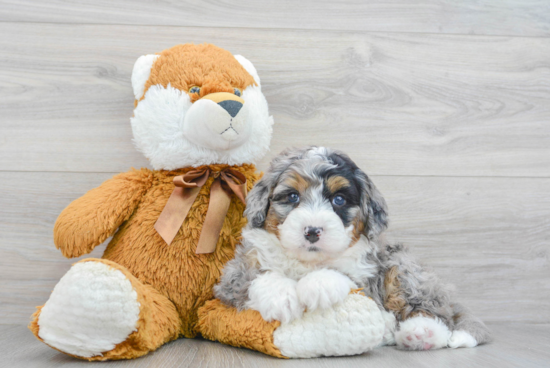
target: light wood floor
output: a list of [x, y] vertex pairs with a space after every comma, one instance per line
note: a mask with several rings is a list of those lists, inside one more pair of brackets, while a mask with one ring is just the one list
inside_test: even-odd
[[[540, 347], [550, 322], [550, 8], [549, 0], [416, 0], [329, 1], [325, 0], [234, 1], [58, 0], [0, 0], [0, 326], [0, 367], [6, 355], [23, 366], [43, 366], [72, 365], [77, 363], [36, 342], [24, 328], [35, 306], [43, 304], [58, 280], [75, 260], [65, 260], [53, 245], [52, 230], [56, 217], [67, 204], [118, 172], [149, 164], [133, 147], [129, 120], [134, 105], [130, 79], [132, 65], [141, 54], [157, 52], [181, 42], [211, 42], [250, 59], [256, 65], [275, 123], [271, 152], [257, 165], [263, 170], [274, 155], [287, 146], [325, 145], [344, 150], [371, 176], [388, 201], [391, 221], [388, 238], [410, 245], [415, 253], [444, 279], [456, 285], [458, 298], [484, 320], [496, 323], [497, 343], [480, 349], [413, 354], [384, 348], [367, 356], [338, 360], [281, 362], [256, 354], [202, 341], [179, 340], [146, 359], [123, 364], [183, 365], [214, 365], [207, 352], [218, 356], [218, 365], [362, 365], [370, 363], [463, 366], [498, 366], [550, 365], [546, 350]], [[90, 255], [100, 257], [105, 245], [99, 247]]]
[[95, 366], [122, 367], [126, 368], [159, 367], [175, 368], [179, 367], [222, 368], [273, 368], [277, 367], [308, 368], [357, 368], [372, 367], [395, 368], [407, 367], [446, 368], [458, 367], [501, 368], [541, 368], [550, 366], [550, 325], [511, 324], [489, 324], [498, 339], [494, 343], [470, 349], [446, 349], [424, 352], [410, 352], [398, 350], [394, 347], [384, 347], [360, 356], [289, 360], [277, 359], [251, 350], [235, 348], [200, 339], [180, 339], [170, 343], [151, 354], [132, 361], [117, 361], [105, 363], [80, 361], [51, 349], [37, 340], [21, 325], [0, 325], [0, 348], [4, 353], [0, 362], [0, 367], [18, 367], [31, 368], [40, 367], [71, 368]]

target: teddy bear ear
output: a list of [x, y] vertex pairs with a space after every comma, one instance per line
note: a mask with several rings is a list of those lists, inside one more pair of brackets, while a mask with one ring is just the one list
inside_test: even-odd
[[256, 70], [252, 63], [247, 59], [241, 55], [234, 55], [235, 58], [245, 69], [254, 79], [256, 83], [257, 83], [259, 87], [261, 85], [260, 80], [260, 79]]
[[144, 55], [139, 57], [135, 63], [133, 68], [131, 80], [134, 94], [136, 100], [140, 100], [144, 93], [145, 84], [149, 78], [152, 66], [156, 60], [160, 55], [148, 54], [150, 55]]

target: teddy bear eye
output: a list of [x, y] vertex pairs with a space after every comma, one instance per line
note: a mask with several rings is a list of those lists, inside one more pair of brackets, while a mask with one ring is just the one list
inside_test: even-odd
[[189, 93], [194, 93], [199, 94], [200, 92], [200, 87], [196, 86], [194, 86], [189, 89]]
[[240, 89], [236, 88], [234, 88], [234, 94], [239, 97], [241, 97], [242, 94]]
[[338, 195], [333, 198], [332, 203], [336, 206], [343, 206], [346, 202], [346, 201], [343, 196], [339, 195]]

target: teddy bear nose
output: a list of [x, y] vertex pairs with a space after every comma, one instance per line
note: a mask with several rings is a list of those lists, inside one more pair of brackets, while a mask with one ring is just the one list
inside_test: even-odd
[[225, 109], [231, 116], [231, 117], [235, 117], [241, 109], [243, 105], [241, 102], [232, 100], [226, 100], [218, 103], [221, 107]]
[[242, 98], [231, 93], [225, 92], [214, 92], [205, 96], [200, 100], [209, 100], [217, 104], [227, 111], [232, 118], [236, 116], [242, 108], [245, 102]]

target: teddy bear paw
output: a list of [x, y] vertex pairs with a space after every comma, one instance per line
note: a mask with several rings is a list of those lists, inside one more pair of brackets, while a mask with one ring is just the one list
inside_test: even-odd
[[341, 356], [362, 354], [382, 344], [385, 331], [385, 322], [380, 310], [374, 301], [360, 294], [349, 294], [342, 302], [335, 305], [331, 308], [306, 311], [301, 319], [297, 319], [289, 323], [280, 325], [273, 334], [273, 343], [279, 349], [283, 356], [291, 358], [310, 358], [324, 356]]
[[140, 305], [137, 299], [137, 294], [128, 278], [120, 271], [100, 262], [89, 261], [75, 264], [61, 279], [54, 289], [47, 303], [42, 307], [38, 320], [39, 331], [38, 336], [47, 344], [66, 353], [82, 357], [92, 357], [111, 350], [119, 343], [124, 341], [135, 330], [140, 312]]

